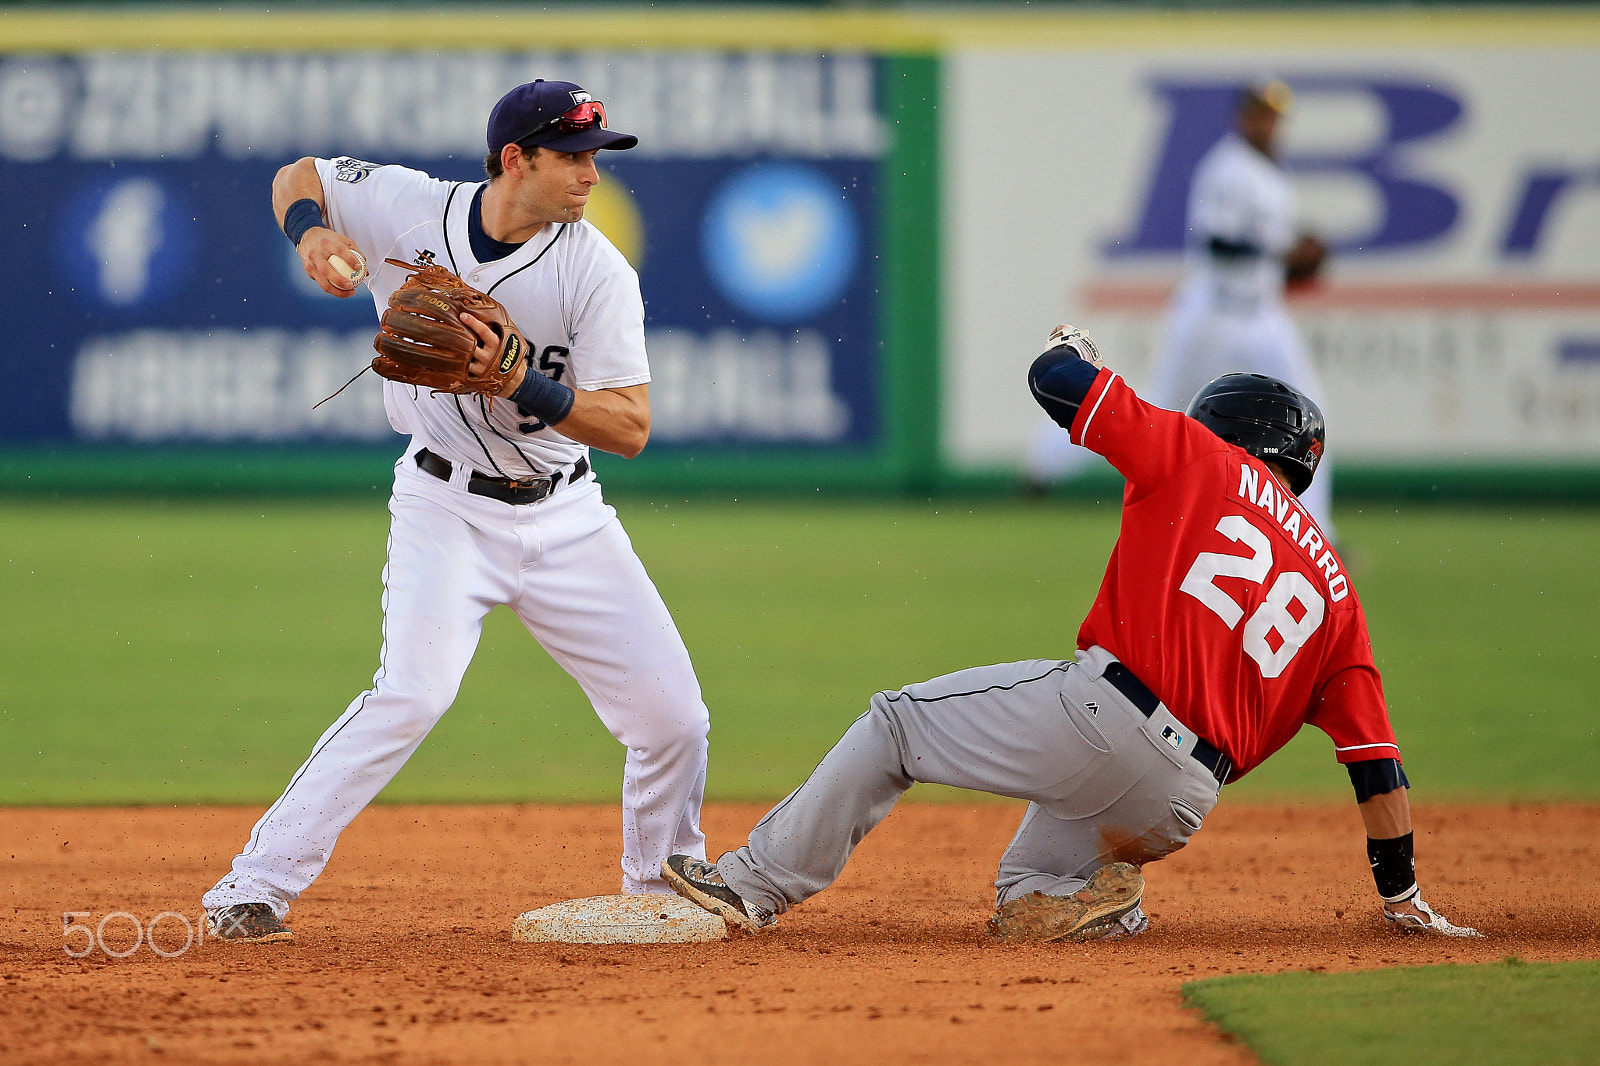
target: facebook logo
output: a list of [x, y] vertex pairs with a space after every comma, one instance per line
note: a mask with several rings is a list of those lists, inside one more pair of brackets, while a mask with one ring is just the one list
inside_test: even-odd
[[[1285, 154], [1280, 161], [1295, 175], [1329, 174], [1357, 178], [1370, 188], [1379, 207], [1369, 232], [1347, 235], [1333, 247], [1344, 253], [1404, 250], [1436, 241], [1451, 231], [1461, 214], [1461, 196], [1433, 173], [1418, 173], [1418, 146], [1449, 135], [1461, 122], [1465, 109], [1458, 95], [1439, 85], [1399, 76], [1318, 74], [1286, 77], [1300, 102], [1322, 95], [1345, 94], [1378, 111], [1377, 135], [1371, 142], [1337, 152]], [[1103, 244], [1102, 253], [1109, 257], [1178, 253], [1184, 245], [1186, 204], [1194, 172], [1202, 156], [1230, 129], [1243, 80], [1156, 80], [1150, 86], [1167, 114], [1167, 124], [1138, 217], [1127, 232]], [[1521, 223], [1516, 239], [1524, 241], [1532, 223]]]

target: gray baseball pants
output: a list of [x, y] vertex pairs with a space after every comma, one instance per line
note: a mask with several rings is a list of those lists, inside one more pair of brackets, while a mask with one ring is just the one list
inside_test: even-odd
[[841, 874], [854, 848], [915, 781], [951, 785], [1030, 801], [1018, 830], [1002, 856], [996, 881], [997, 905], [1037, 890], [1059, 896], [1077, 891], [1097, 868], [1115, 860], [1143, 865], [1182, 848], [1215, 804], [1220, 786], [1212, 773], [1191, 756], [1196, 737], [1162, 705], [1148, 718], [1101, 675], [1113, 656], [1098, 647], [1078, 652], [1078, 661], [1032, 660], [963, 670], [897, 691], [879, 693], [803, 784], [769, 812], [751, 832], [748, 844], [721, 856], [716, 864], [725, 881], [746, 900], [777, 914], [823, 890]]

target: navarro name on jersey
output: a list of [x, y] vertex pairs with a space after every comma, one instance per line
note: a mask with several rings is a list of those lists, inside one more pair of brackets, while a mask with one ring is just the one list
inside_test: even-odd
[[1323, 535], [1312, 520], [1297, 506], [1297, 502], [1289, 492], [1276, 485], [1271, 477], [1261, 478], [1261, 470], [1242, 462], [1238, 495], [1267, 514], [1305, 554], [1314, 568], [1321, 570], [1327, 581], [1329, 599], [1337, 603], [1349, 594], [1348, 580], [1342, 570], [1340, 561], [1330, 548], [1325, 545]]

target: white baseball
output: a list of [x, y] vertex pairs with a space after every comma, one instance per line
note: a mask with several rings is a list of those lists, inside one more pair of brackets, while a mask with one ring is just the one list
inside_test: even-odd
[[328, 262], [340, 275], [344, 279], [348, 281], [352, 289], [367, 275], [366, 262], [359, 252], [352, 250], [351, 254], [356, 258], [356, 265], [352, 266], [345, 258], [338, 254], [331, 255]]

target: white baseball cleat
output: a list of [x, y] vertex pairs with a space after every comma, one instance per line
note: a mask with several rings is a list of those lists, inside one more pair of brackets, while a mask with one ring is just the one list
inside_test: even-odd
[[1394, 923], [1398, 931], [1404, 933], [1432, 933], [1449, 937], [1480, 938], [1485, 935], [1470, 927], [1457, 926], [1431, 908], [1418, 894], [1407, 902], [1427, 916], [1426, 920], [1416, 915], [1406, 913], [1396, 914], [1385, 909], [1384, 916], [1387, 921]]

